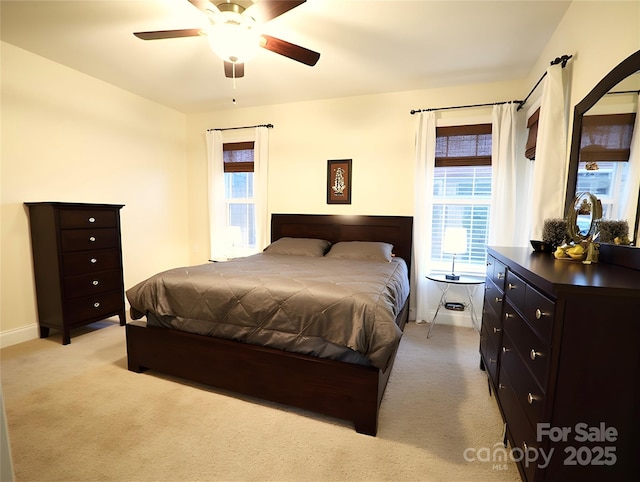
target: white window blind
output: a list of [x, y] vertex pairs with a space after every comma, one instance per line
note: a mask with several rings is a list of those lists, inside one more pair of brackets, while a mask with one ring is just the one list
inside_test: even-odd
[[467, 234], [467, 253], [456, 255], [456, 270], [462, 272], [483, 273], [486, 268], [486, 251], [491, 193], [491, 125], [457, 126], [453, 128], [438, 128], [436, 150], [436, 164], [434, 176], [431, 259], [434, 269], [443, 271], [451, 268], [452, 255], [443, 253], [443, 241], [445, 228], [449, 226], [465, 227]]

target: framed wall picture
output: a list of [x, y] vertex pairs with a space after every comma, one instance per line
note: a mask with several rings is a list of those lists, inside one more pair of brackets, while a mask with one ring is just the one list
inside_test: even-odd
[[351, 197], [352, 163], [352, 159], [344, 159], [340, 160], [328, 160], [327, 179], [327, 204], [351, 204]]

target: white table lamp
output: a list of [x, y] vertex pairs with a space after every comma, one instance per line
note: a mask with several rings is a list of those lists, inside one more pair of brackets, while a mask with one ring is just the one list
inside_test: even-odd
[[446, 279], [453, 280], [459, 280], [460, 276], [455, 274], [455, 258], [456, 254], [462, 254], [467, 252], [467, 229], [460, 227], [446, 227], [445, 230], [443, 244], [443, 253], [449, 254], [453, 255], [452, 267], [451, 274], [446, 274]]

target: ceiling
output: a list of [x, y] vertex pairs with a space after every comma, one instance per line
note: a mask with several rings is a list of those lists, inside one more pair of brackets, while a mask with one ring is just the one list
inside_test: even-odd
[[203, 27], [206, 21], [201, 11], [186, 0], [18, 1], [2, 0], [0, 38], [6, 42], [185, 113], [202, 112], [232, 107], [232, 98], [242, 107], [500, 81], [526, 78], [571, 2], [556, 0], [443, 1], [413, 0], [310, 0], [265, 24], [263, 32], [321, 53], [319, 63], [310, 67], [262, 49], [245, 66], [245, 77], [235, 80], [224, 77], [223, 63], [211, 50], [205, 37], [144, 41], [135, 37], [132, 32]]

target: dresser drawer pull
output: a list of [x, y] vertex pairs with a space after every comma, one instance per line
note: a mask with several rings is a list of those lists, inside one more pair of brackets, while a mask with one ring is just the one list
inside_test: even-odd
[[510, 350], [509, 349], [503, 346], [502, 349], [502, 353], [506, 353]]
[[99, 285], [99, 281], [97, 280], [93, 280], [92, 283], [93, 286], [97, 286]]
[[515, 290], [517, 287], [518, 286], [511, 283], [508, 283], [508, 289], [511, 290]]
[[507, 388], [506, 387], [504, 384], [500, 383], [499, 383], [498, 387], [503, 390]]
[[502, 330], [500, 328], [494, 327], [493, 329], [493, 333], [496, 334], [501, 332]]
[[522, 443], [522, 444], [524, 452], [527, 453], [528, 449], [528, 446], [524, 440]]
[[97, 239], [93, 236], [90, 236], [89, 239], [90, 242], [95, 242], [96, 240]]
[[502, 273], [498, 273], [497, 278], [497, 279], [501, 280], [499, 279], [504, 279], [505, 275], [505, 274], [503, 271]]
[[90, 262], [93, 264], [97, 263], [97, 259], [96, 258], [92, 258], [91, 257]]
[[530, 405], [533, 404], [534, 401], [537, 400], [537, 397], [536, 397], [529, 392], [527, 396], [527, 400]]
[[98, 308], [100, 305], [100, 303], [98, 302], [96, 302], [93, 304], [94, 308]]
[[515, 316], [511, 313], [507, 313], [509, 312], [505, 313], [505, 319], [509, 319], [514, 317]]
[[500, 303], [504, 300], [500, 297], [495, 297], [495, 301], [496, 303]]
[[489, 362], [492, 363], [497, 363], [497, 360], [495, 359], [489, 358]]
[[492, 262], [488, 261], [486, 263], [487, 266], [491, 266], [492, 264]]
[[538, 357], [542, 356], [543, 355], [539, 352], [536, 352], [535, 349], [531, 349], [530, 353], [530, 357], [533, 361], [534, 360]]
[[541, 311], [540, 309], [536, 309], [535, 314], [536, 319], [540, 319], [544, 316], [549, 316], [549, 313]]
[[97, 220], [93, 217], [91, 217], [87, 220], [91, 223], [93, 223]]

